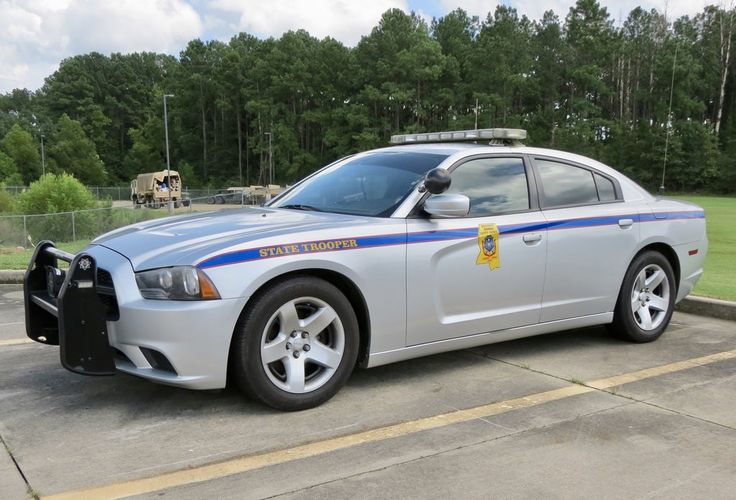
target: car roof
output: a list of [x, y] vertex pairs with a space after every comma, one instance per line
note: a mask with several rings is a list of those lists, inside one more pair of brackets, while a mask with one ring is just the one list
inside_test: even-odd
[[554, 149], [532, 147], [521, 145], [504, 146], [463, 142], [450, 142], [446, 143], [419, 143], [391, 146], [366, 152], [398, 152], [443, 154], [449, 157], [453, 155], [453, 160], [472, 154], [523, 154], [547, 156], [591, 166], [610, 174], [621, 175], [618, 171], [589, 157]]

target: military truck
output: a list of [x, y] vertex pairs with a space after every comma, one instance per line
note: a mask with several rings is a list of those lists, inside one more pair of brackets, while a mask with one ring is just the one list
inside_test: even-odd
[[181, 205], [187, 206], [190, 201], [182, 199], [181, 180], [177, 171], [171, 170], [165, 170], [161, 171], [138, 174], [137, 178], [131, 181], [131, 198], [135, 207], [146, 206], [154, 208], [158, 208], [166, 205], [169, 200], [173, 201], [175, 208]]

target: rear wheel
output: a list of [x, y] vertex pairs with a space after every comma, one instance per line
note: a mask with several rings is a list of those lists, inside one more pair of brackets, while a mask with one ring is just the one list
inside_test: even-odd
[[669, 324], [674, 308], [676, 293], [676, 285], [671, 263], [661, 254], [654, 251], [646, 251], [636, 257], [628, 269], [623, 282], [614, 314], [614, 321], [611, 327], [613, 333], [622, 338], [640, 343], [653, 341], [660, 337]]
[[359, 335], [356, 316], [348, 300], [335, 286], [323, 280], [307, 276], [300, 276], [275, 284], [258, 295], [239, 321], [234, 335], [232, 353], [232, 375], [245, 393], [276, 409], [292, 411], [314, 407], [330, 399], [346, 382], [355, 365], [358, 353]]

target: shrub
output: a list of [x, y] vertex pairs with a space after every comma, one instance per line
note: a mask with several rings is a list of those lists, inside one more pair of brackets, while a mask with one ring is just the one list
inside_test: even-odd
[[69, 174], [62, 173], [58, 175], [52, 174], [47, 174], [31, 184], [29, 188], [18, 196], [17, 205], [17, 212], [24, 214], [41, 214], [89, 209], [96, 206], [95, 198], [82, 183]]
[[[93, 227], [96, 219], [96, 211], [72, 214], [59, 212], [69, 212], [93, 208], [97, 205], [94, 196], [77, 180], [71, 175], [63, 173], [59, 175], [49, 174], [42, 177], [17, 197], [16, 206], [16, 212], [27, 215], [26, 220], [27, 233], [34, 243], [42, 240], [71, 241], [85, 235]], [[34, 214], [54, 214], [52, 215], [32, 215]]]
[[0, 185], [0, 213], [11, 212], [13, 208], [14, 200], [12, 195], [4, 189], [4, 186]]

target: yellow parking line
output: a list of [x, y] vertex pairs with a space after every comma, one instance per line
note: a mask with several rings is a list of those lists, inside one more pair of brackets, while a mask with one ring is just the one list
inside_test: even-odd
[[34, 341], [29, 338], [16, 338], [18, 339], [14, 339], [0, 340], [0, 347], [7, 346], [21, 345], [23, 344], [34, 343]]
[[220, 462], [162, 474], [151, 477], [120, 482], [93, 488], [62, 493], [46, 497], [50, 499], [79, 499], [120, 498], [153, 492], [184, 485], [207, 481], [266, 467], [324, 454], [362, 444], [385, 440], [449, 425], [500, 414], [602, 389], [606, 389], [633, 382], [725, 360], [736, 358], [736, 350], [686, 360], [594, 381], [580, 385], [574, 385], [508, 400], [432, 416], [293, 447], [285, 449], [232, 459]]
[[608, 378], [596, 380], [585, 384], [590, 387], [603, 390], [629, 383], [687, 369], [730, 359], [736, 358], [736, 350], [732, 350], [681, 361], [646, 369], [641, 370]]

